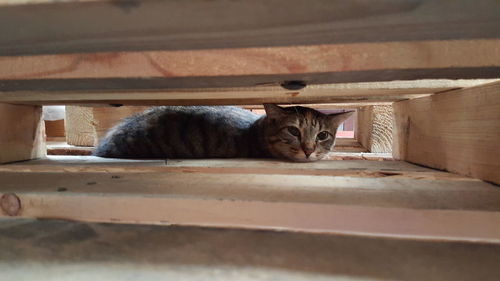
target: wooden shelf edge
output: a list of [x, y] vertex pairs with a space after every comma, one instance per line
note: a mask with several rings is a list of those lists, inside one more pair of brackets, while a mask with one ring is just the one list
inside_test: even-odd
[[[152, 224], [167, 225], [183, 225], [230, 228], [262, 229], [294, 231], [316, 233], [339, 234], [414, 239], [500, 243], [500, 225], [492, 222], [500, 220], [500, 212], [486, 212], [455, 210], [417, 210], [398, 208], [384, 208], [319, 204], [213, 200], [185, 199], [154, 197], [140, 197], [132, 199], [121, 196], [84, 195], [74, 194], [62, 196], [55, 194], [17, 194], [23, 207], [18, 217], [28, 218], [61, 219], [94, 222]], [[7, 217], [4, 213], [1, 217]]]

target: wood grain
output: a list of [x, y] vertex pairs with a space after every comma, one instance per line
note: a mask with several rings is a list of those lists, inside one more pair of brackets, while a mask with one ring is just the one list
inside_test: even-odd
[[66, 106], [66, 140], [68, 144], [77, 146], [81, 146], [92, 147], [97, 145], [97, 135], [93, 120], [93, 112], [92, 108], [88, 107], [70, 106]]
[[377, 153], [392, 153], [393, 135], [394, 115], [392, 106], [373, 106], [373, 122], [371, 142], [371, 147], [370, 152]]
[[492, 83], [486, 85], [442, 93], [422, 98], [394, 103], [394, 108], [396, 125], [395, 129], [394, 156], [399, 159], [432, 167], [479, 178], [500, 184], [500, 94], [500, 83]]
[[[159, 275], [165, 280], [186, 281], [203, 280], [210, 276], [210, 281], [279, 280], [308, 281], [339, 280], [349, 280], [378, 281], [382, 280], [471, 281], [498, 281], [500, 269], [497, 265], [500, 252], [500, 245], [491, 244], [364, 237], [341, 235], [330, 235], [274, 231], [261, 231], [191, 227], [131, 225], [119, 225], [49, 220], [12, 219], [0, 221], [1, 241], [0, 260], [10, 260], [1, 266], [3, 280], [22, 280], [53, 281], [53, 276], [65, 276], [65, 281], [97, 280], [104, 275], [107, 281], [121, 281], [131, 275], [136, 280], [157, 280]], [[71, 273], [67, 272], [71, 265]]]
[[105, 107], [96, 107], [92, 108], [92, 112], [93, 116], [92, 124], [95, 128], [97, 140], [101, 140], [111, 128], [118, 124], [123, 119], [142, 112], [150, 107], [138, 106], [124, 106], [122, 107], [113, 108]]
[[373, 106], [366, 106], [364, 107], [358, 108], [357, 113], [357, 121], [356, 125], [355, 134], [356, 139], [360, 144], [362, 146], [368, 151], [372, 148], [370, 143], [373, 127]]
[[46, 120], [44, 121], [47, 138], [60, 138], [65, 139], [65, 123], [63, 119], [59, 120]]
[[27, 160], [42, 157], [46, 155], [45, 148], [45, 133], [44, 124], [42, 118], [42, 109], [38, 106], [27, 106], [4, 104], [0, 103], [0, 163], [12, 162], [14, 161]]
[[[78, 81], [63, 79], [57, 81], [49, 80], [42, 80], [10, 83], [6, 82], [0, 85], [0, 102], [32, 104], [113, 104], [138, 105], [251, 105], [266, 103], [280, 103], [284, 104], [309, 103], [344, 103], [365, 105], [375, 103], [393, 101], [430, 95], [435, 92], [483, 84], [487, 82], [497, 80], [431, 80], [352, 83], [324, 84], [316, 84], [310, 85], [300, 90], [288, 90], [276, 85], [260, 85], [249, 87], [221, 87], [215, 85], [244, 84], [246, 80], [235, 77], [222, 79], [214, 77], [218, 82], [213, 86], [209, 86], [204, 79], [199, 80], [192, 78], [186, 80], [173, 78], [172, 84], [167, 83], [169, 79], [160, 81], [138, 80], [131, 84], [127, 79], [112, 82], [98, 81]], [[208, 88], [192, 88], [197, 85], [208, 86]], [[153, 89], [148, 88], [151, 83], [155, 84]]]
[[[0, 80], [24, 79], [101, 78], [141, 78], [233, 76], [291, 74], [306, 73], [311, 76], [318, 73], [356, 72], [382, 70], [413, 70], [424, 69], [435, 73], [447, 68], [474, 68], [500, 66], [500, 39], [485, 39], [479, 40], [387, 42], [379, 43], [361, 43], [260, 48], [249, 48], [198, 50], [125, 52], [65, 54], [30, 56], [0, 57]], [[469, 78], [481, 78], [487, 73], [481, 73], [478, 68], [478, 75], [469, 75]], [[381, 71], [379, 81], [385, 80]], [[475, 54], [466, 56], [462, 54]]]
[[365, 147], [369, 152], [378, 153], [392, 153], [393, 133], [393, 112], [392, 105], [378, 105], [372, 106], [362, 107], [358, 109], [358, 126], [356, 131], [357, 139], [363, 147]]
[[[46, 161], [14, 164], [1, 166], [0, 179], [0, 194], [15, 194], [23, 207], [18, 217], [54, 218], [75, 220], [119, 223], [172, 224], [260, 229], [272, 229], [327, 233], [334, 233], [421, 239], [436, 239], [500, 243], [500, 228], [496, 221], [500, 221], [500, 191], [493, 186], [478, 180], [466, 178], [459, 180], [443, 177], [433, 180], [404, 177], [400, 178], [380, 177], [310, 175], [307, 171], [321, 170], [333, 172], [341, 166], [350, 165], [354, 167], [380, 171], [388, 167], [399, 167], [401, 174], [420, 171], [424, 174], [430, 170], [402, 162], [350, 161], [328, 161], [297, 165], [304, 171], [300, 174], [292, 170], [295, 163], [272, 161], [259, 162], [235, 160], [176, 161], [170, 164], [160, 161], [141, 161], [102, 159], [101, 162], [84, 157], [75, 158], [69, 157], [69, 161], [51, 160], [59, 163], [60, 168], [48, 167]], [[257, 167], [270, 167], [277, 165], [272, 175]], [[104, 163], [107, 170], [98, 171], [99, 165]], [[230, 167], [242, 170], [233, 174]], [[140, 167], [144, 168], [143, 172], [133, 171]]]
[[500, 37], [499, 25], [500, 4], [494, 0], [458, 0], [454, 1], [440, 0], [390, 0], [372, 1], [358, 0], [352, 1], [310, 0], [242, 0], [234, 1], [216, 0], [212, 1], [195, 0], [178, 2], [166, 1], [36, 1], [22, 1], [17, 4], [0, 5], [0, 56], [34, 54], [145, 50], [166, 50], [198, 49], [336, 44], [364, 42], [388, 42], [496, 38]]
[[[380, 178], [430, 180], [472, 181], [476, 180], [453, 174], [418, 167], [401, 161], [397, 162], [391, 161], [356, 161], [364, 159], [360, 157], [338, 161], [322, 161], [304, 164], [300, 163], [290, 163], [269, 159], [213, 159], [193, 160], [171, 159], [164, 160], [160, 159], [144, 161], [125, 159], [112, 159], [84, 156], [50, 156], [49, 159], [0, 166], [0, 172], [81, 172], [104, 173], [161, 173], [213, 174], [246, 174], [287, 175], [334, 176], [364, 178]], [[347, 153], [333, 154], [341, 156]]]

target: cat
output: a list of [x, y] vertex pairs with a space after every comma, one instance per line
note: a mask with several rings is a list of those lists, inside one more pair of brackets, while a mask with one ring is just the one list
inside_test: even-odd
[[264, 104], [266, 115], [259, 115], [241, 108], [230, 106], [165, 106], [155, 107], [137, 115], [125, 119], [122, 123], [111, 129], [92, 154], [101, 157], [118, 158], [278, 158], [298, 162], [310, 162], [322, 159], [333, 149], [337, 129], [353, 112], [334, 113], [328, 115], [307, 107], [296, 106], [284, 108], [274, 104]]

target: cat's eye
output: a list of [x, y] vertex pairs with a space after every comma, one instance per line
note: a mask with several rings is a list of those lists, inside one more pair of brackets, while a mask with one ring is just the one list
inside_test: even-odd
[[323, 131], [319, 133], [318, 132], [317, 139], [317, 140], [322, 141], [326, 140], [327, 138], [328, 140], [329, 134], [327, 131]]
[[298, 136], [296, 137], [300, 136], [300, 130], [297, 128], [293, 126], [288, 126], [287, 129], [290, 134], [294, 136]]

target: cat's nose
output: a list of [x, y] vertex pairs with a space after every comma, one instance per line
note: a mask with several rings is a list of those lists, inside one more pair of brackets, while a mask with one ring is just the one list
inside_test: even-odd
[[311, 147], [303, 147], [303, 150], [307, 158], [309, 158], [309, 156], [313, 153], [315, 149]]

